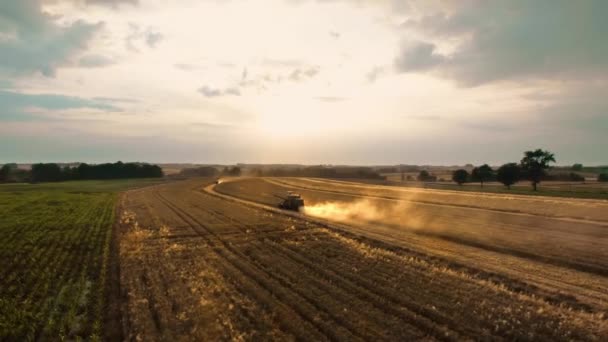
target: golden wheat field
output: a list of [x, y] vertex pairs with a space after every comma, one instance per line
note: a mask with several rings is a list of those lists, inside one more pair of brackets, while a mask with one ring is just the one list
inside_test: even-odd
[[[605, 340], [608, 335], [608, 201], [510, 196], [392, 188], [336, 181], [300, 178], [245, 178], [226, 181], [216, 185], [205, 179], [194, 179], [128, 191], [121, 199], [117, 240], [120, 289], [116, 289], [117, 311], [122, 313], [124, 338], [131, 340], [448, 340]], [[307, 203], [301, 213], [276, 209], [277, 201], [288, 191], [298, 191]]]

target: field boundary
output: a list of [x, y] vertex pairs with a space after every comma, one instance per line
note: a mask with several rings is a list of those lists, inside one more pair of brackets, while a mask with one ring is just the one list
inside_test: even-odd
[[264, 178], [263, 180], [269, 183], [285, 187], [286, 186], [310, 191], [335, 194], [353, 197], [367, 198], [387, 200], [401, 202], [418, 203], [433, 206], [455, 208], [464, 208], [487, 212], [493, 212], [506, 213], [520, 216], [531, 217], [539, 217], [564, 221], [568, 222], [593, 224], [608, 227], [608, 221], [598, 220], [593, 220], [577, 217], [534, 214], [513, 210], [508, 210], [492, 208], [486, 208], [470, 205], [448, 204], [439, 203], [431, 201], [404, 199], [395, 197], [360, 194], [335, 190], [317, 189], [310, 187], [292, 184], [273, 179]]
[[120, 341], [124, 340], [123, 315], [120, 275], [120, 239], [122, 234], [120, 222], [125, 192], [118, 194], [117, 204], [114, 209], [115, 215], [111, 230], [110, 250], [108, 258], [108, 265], [106, 283], [104, 286], [106, 301], [103, 326], [103, 339], [109, 341]]

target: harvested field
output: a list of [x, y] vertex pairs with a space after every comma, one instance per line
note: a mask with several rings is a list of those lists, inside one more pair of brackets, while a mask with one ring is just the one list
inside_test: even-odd
[[[359, 194], [346, 194], [348, 185], [284, 179], [245, 179], [221, 184], [214, 189], [205, 180], [193, 180], [156, 186], [128, 192], [121, 201], [120, 240], [120, 288], [125, 338], [147, 340], [407, 340], [416, 339], [439, 340], [493, 339], [600, 340], [607, 336], [608, 281], [605, 274], [606, 256], [601, 244], [606, 242], [606, 230], [600, 213], [585, 223], [553, 217], [544, 212], [519, 213], [482, 211], [471, 207], [471, 203], [453, 208], [432, 206], [426, 203], [406, 203], [415, 207], [419, 220], [401, 222], [401, 217], [362, 217], [346, 215], [338, 222], [316, 217], [285, 213], [264, 205], [279, 202], [275, 195], [288, 189], [301, 191], [309, 205], [340, 201], [346, 203], [364, 199], [360, 189], [350, 189]], [[562, 248], [542, 246], [541, 239], [560, 234], [574, 241], [561, 241]], [[427, 214], [438, 216], [436, 220], [423, 221]], [[395, 201], [381, 198], [365, 198], [369, 201]], [[569, 232], [573, 227], [582, 227], [576, 232]]]

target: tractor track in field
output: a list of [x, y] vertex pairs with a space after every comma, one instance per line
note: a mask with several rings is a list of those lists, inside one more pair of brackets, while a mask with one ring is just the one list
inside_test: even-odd
[[[529, 294], [534, 294], [550, 302], [558, 303], [564, 301], [574, 308], [591, 312], [602, 312], [608, 303], [608, 284], [605, 277], [605, 269], [566, 260], [556, 260], [542, 255], [542, 250], [533, 253], [485, 244], [445, 234], [415, 230], [400, 231], [398, 225], [387, 230], [380, 227], [392, 227], [385, 222], [349, 223], [337, 222], [319, 218], [305, 218], [341, 232], [371, 239], [373, 241], [382, 241], [387, 243], [383, 248], [394, 249], [397, 245], [400, 250], [443, 265], [461, 270], [477, 278], [490, 280], [505, 284], [514, 291]], [[246, 195], [242, 197], [235, 196], [233, 192], [222, 190], [219, 194], [211, 185], [203, 190], [214, 195], [275, 213], [278, 209], [269, 206], [265, 200], [258, 202], [253, 201]], [[303, 214], [287, 212], [283, 214], [302, 218]], [[270, 191], [256, 187], [256, 192]], [[283, 191], [292, 187], [282, 187]], [[580, 271], [590, 271], [582, 275]], [[576, 295], [566, 295], [566, 293], [576, 293]], [[494, 262], [499, 257], [501, 261]]]
[[[207, 239], [212, 245], [219, 244], [237, 258], [247, 259], [247, 257], [237, 252], [228, 244], [210, 229], [189, 214], [185, 211], [180, 209], [172, 204], [165, 198], [160, 193], [156, 193], [163, 203], [185, 222], [189, 224], [192, 229], [200, 236]], [[229, 264], [241, 274], [246, 277], [257, 285], [272, 294], [271, 286], [268, 281], [264, 281], [253, 273], [253, 271], [238, 264], [238, 262], [228, 256], [219, 248], [213, 248], [216, 254]], [[290, 306], [285, 302], [281, 302], [274, 304], [283, 305], [289, 308], [295, 312], [302, 318], [321, 332], [327, 331], [304, 313], [296, 306]], [[272, 277], [272, 275], [267, 273], [260, 269], [256, 271], [261, 271], [276, 281], [277, 279]], [[201, 232], [197, 227], [203, 228], [204, 232]], [[209, 239], [208, 236], [212, 236], [214, 240]], [[284, 321], [283, 324], [287, 325]]]
[[[528, 213], [516, 210], [506, 210], [495, 208], [485, 208], [480, 206], [444, 203], [419, 199], [411, 199], [393, 196], [382, 196], [358, 193], [346, 191], [322, 189], [295, 184], [290, 182], [280, 181], [273, 179], [265, 179], [267, 182], [281, 186], [286, 187], [331, 194], [335, 194], [360, 198], [365, 198], [404, 202], [417, 203], [440, 208], [463, 208], [485, 212], [505, 213], [525, 217], [539, 217], [574, 223], [585, 223], [608, 227], [608, 221], [604, 220], [596, 220], [579, 217], [575, 217], [555, 215], [548, 215]], [[599, 200], [588, 200], [597, 202]], [[469, 193], [464, 196], [471, 196]]]
[[[471, 240], [443, 232], [420, 230], [414, 230], [415, 234], [440, 239], [447, 241], [470, 246], [470, 247], [484, 249], [491, 252], [495, 252], [538, 261], [557, 266], [571, 267], [583, 271], [604, 276], [608, 276], [608, 268], [595, 264], [590, 264], [540, 255], [534, 252], [498, 246]], [[402, 200], [395, 198], [382, 197], [378, 196], [360, 195], [352, 193], [313, 189], [265, 179], [269, 183], [290, 188], [294, 188], [321, 193], [345, 195], [354, 198], [369, 198], [399, 202], [402, 201], [408, 202], [410, 200]], [[217, 192], [212, 186], [207, 186], [204, 191], [221, 197], [226, 196], [231, 197], [240, 203], [247, 205], [252, 205], [265, 210], [278, 210], [267, 205], [239, 198], [226, 194]], [[337, 222], [331, 222], [326, 220], [315, 218], [307, 218], [301, 214], [292, 214], [290, 215], [307, 219], [313, 219], [318, 222], [333, 227], [338, 227]], [[392, 225], [386, 222], [368, 222], [367, 225], [375, 224], [379, 226], [401, 228], [400, 224]], [[436, 207], [464, 207], [458, 206], [438, 204], [430, 204], [418, 201], [412, 201]], [[511, 215], [530, 217], [538, 217], [538, 215], [508, 212]], [[491, 212], [503, 212], [489, 209], [471, 208], [465, 207], [468, 209]], [[346, 224], [347, 230], [351, 230], [357, 226], [356, 224]], [[598, 224], [594, 221], [589, 221], [585, 220], [579, 222]], [[547, 219], [563, 220], [559, 218], [548, 217]], [[599, 226], [608, 225], [608, 223], [601, 223]], [[564, 221], [573, 222], [570, 218]]]
[[[320, 278], [326, 280], [323, 291], [329, 292], [339, 290], [357, 298], [361, 301], [372, 302], [374, 307], [385, 314], [397, 317], [409, 324], [411, 329], [423, 329], [424, 333], [441, 340], [455, 340], [459, 333], [466, 335], [473, 335], [473, 331], [467, 331], [466, 327], [456, 326], [445, 317], [441, 317], [431, 311], [419, 306], [415, 306], [413, 302], [408, 302], [377, 289], [370, 282], [364, 282], [364, 286], [355, 282], [357, 279], [341, 275], [339, 270], [335, 268], [330, 264], [324, 269], [307, 260], [304, 256], [291, 249], [283, 247], [279, 244], [273, 243], [266, 243], [264, 240], [273, 238], [265, 233], [253, 235], [252, 239], [262, 243], [264, 247], [312, 272]], [[297, 295], [301, 297], [315, 307], [318, 312], [323, 312], [340, 325], [347, 327], [348, 332], [355, 337], [365, 338], [355, 332], [356, 327], [350, 322], [343, 320], [339, 315], [330, 313], [323, 308], [323, 304], [314, 298], [296, 290], [291, 290]], [[159, 193], [157, 194], [166, 205], [172, 208], [177, 215], [189, 217], [195, 224], [190, 226], [200, 234], [195, 227], [197, 225], [205, 229], [206, 234], [213, 235], [224, 247], [229, 248], [218, 235], [214, 233], [194, 217], [171, 203]], [[239, 229], [241, 233], [251, 235], [248, 231], [250, 225], [237, 219], [228, 216], [217, 210], [211, 209], [203, 209], [225, 223], [230, 223]], [[275, 279], [288, 289], [289, 283], [276, 278], [271, 272], [265, 271], [265, 275]], [[439, 331], [435, 328], [437, 323], [450, 327], [450, 330], [443, 329]], [[400, 308], [386, 306], [386, 300], [399, 304]], [[248, 258], [237, 251], [231, 250], [234, 255], [244, 258]], [[260, 265], [258, 269], [263, 272], [268, 265]], [[384, 305], [375, 303], [384, 301]], [[282, 274], [289, 274], [284, 269]], [[317, 327], [320, 331], [324, 332], [322, 328]], [[260, 260], [254, 260], [257, 264]], [[307, 229], [298, 229], [302, 231]]]
[[590, 339], [604, 329], [595, 309], [589, 312], [566, 305], [558, 299], [552, 304], [550, 292], [544, 300], [539, 289], [517, 290], [516, 279], [504, 278], [445, 259], [358, 235], [362, 229], [288, 212], [214, 192], [209, 182], [192, 180], [156, 186], [127, 193], [123, 213], [131, 218], [122, 227], [120, 272], [125, 338], [152, 340], [370, 340], [431, 340], [514, 339], [533, 336], [552, 339]]

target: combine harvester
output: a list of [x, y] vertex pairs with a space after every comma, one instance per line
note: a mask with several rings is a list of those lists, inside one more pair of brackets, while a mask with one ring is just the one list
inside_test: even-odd
[[295, 211], [300, 211], [300, 208], [304, 206], [304, 201], [300, 195], [289, 191], [286, 197], [282, 197], [277, 195], [274, 195], [282, 200], [282, 202], [278, 203], [278, 208], [283, 209]]

